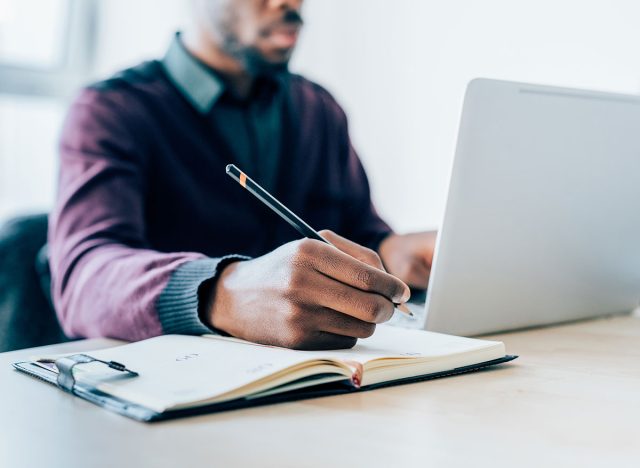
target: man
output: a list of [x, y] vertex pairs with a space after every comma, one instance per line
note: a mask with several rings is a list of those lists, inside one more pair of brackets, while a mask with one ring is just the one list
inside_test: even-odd
[[[394, 305], [409, 299], [408, 285], [426, 287], [433, 250], [435, 233], [395, 235], [371, 205], [367, 177], [349, 141], [345, 114], [325, 89], [286, 70], [301, 27], [301, 0], [194, 0], [194, 24], [182, 35], [178, 34], [163, 60], [145, 63], [84, 90], [72, 106], [62, 135], [59, 192], [50, 221], [50, 250], [54, 302], [63, 327], [69, 336], [108, 336], [135, 341], [163, 333], [199, 334], [217, 332], [268, 344], [309, 349], [350, 347], [392, 316]], [[225, 175], [225, 165], [234, 162], [312, 225], [337, 232], [322, 231], [336, 247], [303, 238]]]

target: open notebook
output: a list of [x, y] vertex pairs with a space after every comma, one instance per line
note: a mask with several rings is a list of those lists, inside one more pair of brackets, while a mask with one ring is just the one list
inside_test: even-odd
[[[97, 361], [75, 366], [73, 393], [106, 408], [136, 419], [146, 421], [311, 397], [351, 392], [411, 381], [422, 380], [465, 372], [511, 360], [516, 357], [506, 355], [504, 343], [384, 326], [379, 326], [371, 338], [360, 340], [353, 349], [330, 351], [298, 351], [255, 344], [235, 339], [212, 335], [201, 336], [167, 335], [125, 345], [84, 353], [92, 358], [122, 363], [139, 375], [114, 370]], [[15, 363], [15, 368], [55, 384], [58, 380], [58, 370], [52, 358], [41, 357], [31, 361]]]

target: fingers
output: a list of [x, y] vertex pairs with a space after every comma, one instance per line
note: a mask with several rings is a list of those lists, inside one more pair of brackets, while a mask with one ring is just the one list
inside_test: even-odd
[[318, 241], [305, 239], [295, 243], [297, 251], [294, 256], [294, 263], [304, 266], [310, 265], [318, 271], [329, 277], [360, 290], [382, 295], [395, 303], [404, 303], [410, 298], [410, 291], [407, 285], [395, 277], [336, 248]]
[[437, 236], [437, 232], [433, 231], [401, 235], [396, 234], [388, 236], [380, 245], [379, 248], [380, 255], [384, 260], [384, 264], [390, 273], [401, 279], [411, 286], [422, 288], [427, 288], [430, 271], [432, 264]]
[[377, 253], [372, 250], [362, 246], [343, 237], [329, 230], [323, 230], [319, 232], [321, 236], [331, 242], [335, 247], [366, 264], [384, 271], [385, 269], [381, 260]]
[[321, 331], [318, 331], [306, 340], [299, 342], [294, 346], [290, 346], [294, 349], [305, 350], [319, 350], [342, 349], [351, 349], [357, 342], [357, 338]]
[[315, 326], [317, 330], [352, 338], [367, 338], [373, 335], [376, 325], [373, 323], [369, 323], [333, 310], [327, 309], [316, 310], [315, 316]]
[[302, 305], [290, 304], [282, 316], [285, 320], [281, 322], [279, 333], [268, 343], [295, 349], [309, 349], [350, 348], [355, 344], [358, 338], [366, 338], [372, 335], [375, 329], [375, 324], [363, 322], [353, 317], [315, 305]]
[[[362, 324], [368, 324], [383, 323], [391, 319], [394, 312], [394, 304], [388, 299], [379, 294], [363, 291], [345, 284], [323, 275], [318, 274], [316, 278], [312, 281], [313, 285], [300, 292], [300, 300], [314, 306], [318, 305], [339, 313], [347, 317], [358, 320]], [[344, 323], [354, 323], [350, 320]], [[338, 332], [332, 329], [327, 331]], [[348, 334], [352, 336], [361, 336]]]
[[417, 287], [422, 289], [426, 289], [428, 285], [430, 274], [430, 268], [422, 262], [413, 262], [409, 268], [405, 275], [405, 279], [407, 283], [414, 287]]

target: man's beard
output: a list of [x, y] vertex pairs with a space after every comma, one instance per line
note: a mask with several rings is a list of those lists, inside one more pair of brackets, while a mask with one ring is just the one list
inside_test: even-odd
[[[223, 52], [239, 61], [248, 72], [254, 76], [261, 75], [270, 75], [280, 73], [288, 69], [289, 59], [276, 63], [267, 61], [257, 48], [250, 46], [242, 45], [237, 38], [233, 31], [232, 25], [234, 21], [233, 17], [222, 17], [224, 18], [219, 25], [219, 29], [221, 38], [221, 47]], [[300, 26], [305, 24], [299, 12], [292, 10], [288, 10], [278, 22], [268, 26], [267, 29], [274, 26], [279, 23]]]
[[273, 63], [266, 60], [257, 48], [240, 44], [233, 34], [225, 34], [221, 46], [223, 52], [239, 61], [248, 73], [254, 76], [268, 76], [281, 73], [288, 70], [289, 59], [278, 63]]

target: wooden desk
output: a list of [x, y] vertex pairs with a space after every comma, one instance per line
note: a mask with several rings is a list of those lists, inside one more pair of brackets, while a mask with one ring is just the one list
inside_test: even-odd
[[507, 344], [508, 351], [522, 356], [512, 364], [478, 373], [368, 392], [209, 415], [147, 425], [113, 414], [11, 369], [9, 363], [35, 354], [86, 350], [115, 343], [108, 340], [91, 340], [44, 348], [0, 354], [0, 467], [93, 467], [272, 466], [276, 467], [337, 466], [442, 466], [497, 467], [585, 466], [640, 467], [640, 317], [626, 316], [496, 336]]

